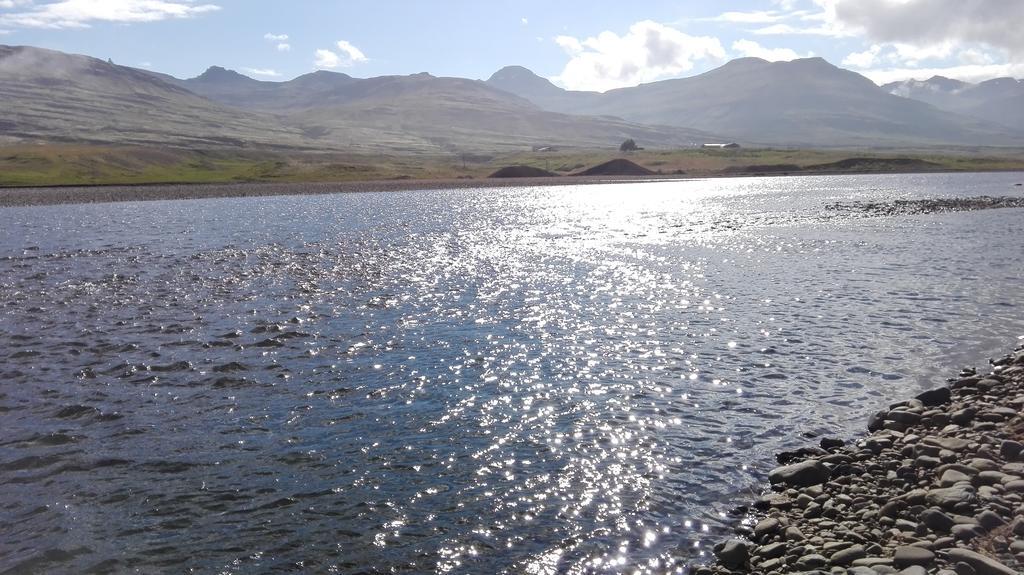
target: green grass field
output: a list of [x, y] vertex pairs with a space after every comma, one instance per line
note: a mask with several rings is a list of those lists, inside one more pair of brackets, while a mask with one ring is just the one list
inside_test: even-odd
[[[621, 156], [661, 174], [697, 177], [768, 173], [831, 172], [872, 172], [936, 170], [965, 171], [1024, 170], [1024, 150], [895, 150], [889, 151], [778, 149], [699, 150], [644, 150], [621, 155], [617, 150], [576, 150], [516, 153], [495, 155], [465, 154], [438, 156], [362, 155], [219, 149], [211, 150], [63, 144], [0, 146], [0, 187], [30, 186], [180, 183], [270, 182], [337, 182], [400, 179], [484, 178], [502, 166], [528, 165], [567, 175]], [[851, 165], [823, 166], [851, 158], [867, 159]]]

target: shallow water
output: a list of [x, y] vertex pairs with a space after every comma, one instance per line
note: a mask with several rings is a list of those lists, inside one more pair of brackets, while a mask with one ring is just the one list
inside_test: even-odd
[[1024, 333], [1024, 209], [890, 217], [826, 213], [829, 202], [1018, 194], [1022, 173], [733, 179], [596, 186], [225, 199], [0, 209], [0, 572], [180, 572], [491, 573], [678, 572], [729, 530], [725, 511], [759, 491], [776, 451], [805, 445], [813, 434], [855, 438], [872, 410], [935, 385], [962, 367], [1008, 351]]

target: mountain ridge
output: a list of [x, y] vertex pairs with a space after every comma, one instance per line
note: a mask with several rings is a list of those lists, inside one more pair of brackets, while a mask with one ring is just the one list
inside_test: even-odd
[[[814, 57], [774, 63], [758, 58], [740, 58], [695, 76], [653, 82], [600, 93], [564, 90], [522, 66], [505, 66], [486, 80], [434, 76], [426, 73], [358, 78], [331, 71], [316, 71], [285, 81], [258, 80], [218, 65], [188, 79], [41, 48], [0, 46], [0, 95], [9, 105], [0, 115], [0, 136], [6, 140], [42, 139], [197, 146], [263, 146], [313, 150], [388, 151], [398, 153], [450, 153], [528, 149], [532, 147], [614, 148], [629, 138], [651, 148], [691, 147], [704, 142], [735, 140], [745, 144], [826, 147], [961, 146], [1024, 146], [1024, 118], [1020, 131], [964, 111], [944, 111], [928, 103], [892, 94], [861, 75]], [[1015, 94], [1019, 81], [998, 79], [970, 89], [977, 94]]]
[[572, 113], [619, 116], [628, 121], [651, 124], [682, 125], [712, 133], [727, 134], [744, 141], [768, 145], [851, 146], [922, 145], [1020, 145], [1023, 136], [1012, 128], [1006, 128], [988, 120], [944, 112], [930, 105], [892, 95], [863, 76], [816, 57], [774, 63], [758, 58], [739, 58], [704, 73], [684, 78], [671, 79], [596, 93], [544, 88], [542, 98], [535, 94], [540, 84], [526, 68], [490, 80], [497, 86], [530, 98], [546, 109]]

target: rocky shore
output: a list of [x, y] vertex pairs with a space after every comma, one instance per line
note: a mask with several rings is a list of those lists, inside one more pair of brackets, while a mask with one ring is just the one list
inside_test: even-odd
[[715, 546], [716, 564], [697, 568], [696, 575], [810, 573], [864, 575], [900, 573], [906, 575], [1012, 575], [1024, 572], [1024, 346], [992, 363], [991, 373], [982, 375], [966, 370], [942, 388], [931, 390], [875, 414], [868, 423], [869, 435], [849, 446], [837, 439], [822, 439], [820, 445], [777, 455], [781, 466], [770, 473], [771, 490], [749, 509], [739, 509], [749, 517], [737, 530], [740, 536]]
[[962, 197], [927, 199], [896, 200], [884, 202], [865, 202], [833, 203], [824, 206], [827, 211], [845, 214], [858, 214], [872, 217], [883, 216], [918, 215], [924, 214], [1024, 207], [1024, 197], [1018, 196], [979, 196], [975, 197]]

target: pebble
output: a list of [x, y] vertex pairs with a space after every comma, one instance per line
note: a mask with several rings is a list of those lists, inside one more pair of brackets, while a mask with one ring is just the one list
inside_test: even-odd
[[725, 575], [729, 573], [760, 573], [771, 575], [800, 572], [830, 575], [1024, 575], [1024, 346], [1013, 355], [992, 362], [999, 373], [978, 376], [969, 370], [947, 387], [930, 390], [876, 413], [869, 421], [869, 436], [851, 443], [825, 438], [817, 445], [779, 454], [780, 466], [768, 474], [773, 491], [759, 499], [753, 510], [740, 508], [755, 514], [755, 520], [737, 529], [755, 542], [733, 539], [715, 546], [716, 564], [693, 570], [700, 575]]

